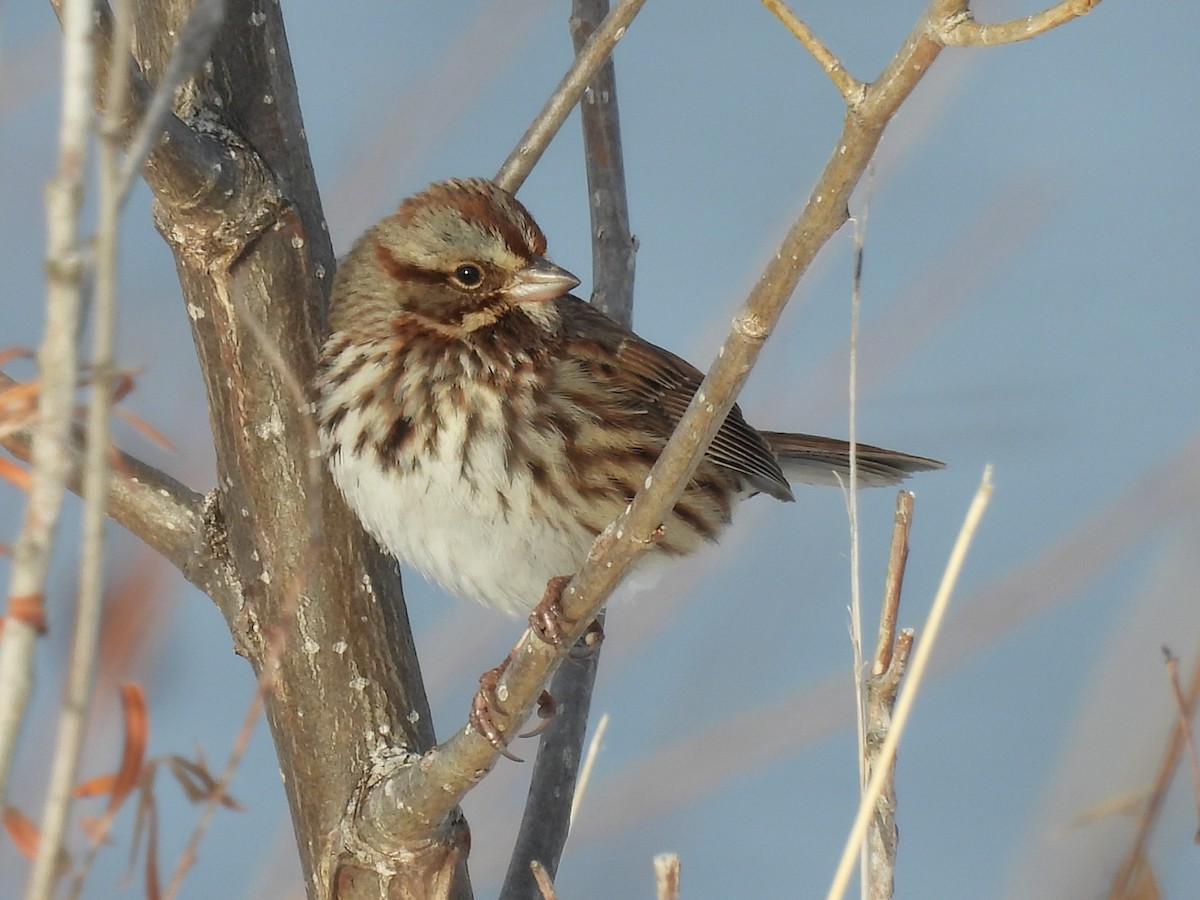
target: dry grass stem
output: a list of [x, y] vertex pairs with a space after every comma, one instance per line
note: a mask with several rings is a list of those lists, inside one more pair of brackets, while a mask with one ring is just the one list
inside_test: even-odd
[[949, 558], [944, 574], [922, 631], [922, 640], [913, 655], [906, 680], [897, 701], [892, 724], [878, 753], [878, 763], [861, 798], [857, 814], [827, 896], [827, 900], [840, 900], [844, 895], [860, 845], [864, 838], [868, 822], [874, 813], [884, 784], [895, 756], [897, 747], [921, 684], [947, 608], [963, 566], [970, 546], [992, 494], [991, 466], [987, 466]]
[[574, 825], [586, 791], [610, 718], [609, 713], [604, 713], [599, 719], [586, 753], [572, 800], [570, 815], [570, 826]]
[[107, 490], [110, 473], [110, 414], [113, 398], [117, 263], [120, 213], [125, 194], [120, 187], [121, 129], [129, 70], [123, 63], [133, 38], [133, 10], [131, 0], [117, 0], [114, 7], [112, 54], [107, 70], [109, 103], [100, 122], [98, 146], [98, 227], [95, 242], [95, 277], [92, 373], [88, 407], [82, 495], [84, 502], [78, 597], [74, 632], [56, 744], [47, 789], [38, 855], [31, 878], [30, 896], [50, 896], [54, 889], [56, 863], [66, 830], [91, 699], [102, 611]]
[[[47, 288], [45, 333], [38, 355], [39, 376], [38, 415], [32, 438], [32, 478], [24, 523], [13, 549], [8, 611], [0, 651], [0, 809], [3, 809], [17, 741], [33, 686], [34, 648], [42, 621], [41, 606], [53, 541], [70, 467], [68, 451], [78, 364], [76, 348], [84, 262], [79, 237], [79, 213], [83, 195], [90, 123], [93, 59], [89, 37], [91, 21], [89, 0], [71, 0], [63, 40], [63, 86], [58, 169], [47, 189]], [[49, 897], [53, 889], [57, 858], [40, 856], [29, 891], [32, 897]], [[14, 614], [24, 607], [28, 615]]]
[[[848, 360], [848, 403], [849, 477], [848, 488], [845, 492], [850, 531], [850, 631], [855, 699], [855, 718], [858, 750], [859, 790], [864, 790], [868, 779], [866, 717], [866, 699], [864, 687], [864, 667], [862, 647], [861, 576], [860, 567], [860, 532], [858, 510], [857, 376], [858, 372], [858, 345], [861, 305], [862, 277], [869, 201], [860, 216], [854, 217], [854, 264], [852, 276], [851, 313]], [[867, 879], [868, 850], [865, 842], [860, 855], [860, 881], [865, 898]]]

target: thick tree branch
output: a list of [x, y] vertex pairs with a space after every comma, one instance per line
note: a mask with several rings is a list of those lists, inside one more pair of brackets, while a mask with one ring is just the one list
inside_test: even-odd
[[[141, 173], [160, 201], [220, 210], [242, 195], [242, 183], [255, 174], [242, 172], [218, 137], [188, 123], [176, 113], [161, 110], [161, 101], [156, 102], [155, 89], [132, 58], [127, 58], [130, 70], [121, 120], [124, 138], [137, 144], [129, 160], [140, 165], [141, 154], [149, 151]], [[96, 68], [95, 89], [97, 104], [103, 110], [111, 54], [112, 14], [105, 0], [94, 0]], [[212, 39], [211, 31], [205, 32], [204, 26], [210, 23], [213, 2], [206, 0], [198, 5], [197, 24], [189, 27], [189, 18], [180, 18], [178, 32], [189, 37], [189, 47], [202, 50], [203, 41]], [[172, 80], [162, 80], [162, 96], [172, 98], [178, 83], [191, 73], [176, 65]], [[61, 21], [66, 0], [51, 0], [52, 7]], [[135, 141], [135, 133], [140, 127], [160, 132]], [[206, 54], [187, 53], [183, 61], [194, 64]], [[159, 109], [157, 126], [146, 113], [153, 109]], [[155, 141], [153, 149], [143, 146], [147, 140]], [[143, 13], [140, 2], [138, 19], [143, 22]], [[158, 72], [167, 69], [166, 60]]]
[[[155, 195], [155, 220], [174, 253], [208, 397], [218, 463], [218, 488], [205, 499], [197, 521], [195, 497], [188, 497], [186, 514], [170, 509], [209, 550], [213, 570], [187, 573], [196, 583], [243, 586], [244, 590], [212, 590], [240, 650], [260, 673], [266, 665], [275, 670], [266, 703], [310, 896], [379, 897], [393, 881], [434, 888], [452, 882], [456, 893], [468, 889], [460, 859], [466, 836], [460, 831], [433, 848], [436, 862], [415, 873], [398, 859], [387, 877], [341, 857], [329, 840], [360, 777], [381, 753], [432, 746], [434, 736], [394, 564], [369, 541], [333, 489], [322, 484], [319, 523], [322, 540], [310, 542], [310, 413], [287, 386], [290, 379], [308, 385], [325, 324], [326, 295], [335, 265], [309, 159], [279, 4], [268, 0], [227, 0], [228, 11], [201, 72], [174, 91], [174, 107], [142, 171]], [[175, 53], [175, 36], [188, 32], [192, 0], [136, 0], [135, 57], [123, 134], [128, 140]], [[112, 28], [105, 5], [98, 2], [99, 50], [106, 54]], [[194, 545], [174, 537], [164, 541], [177, 561]], [[278, 353], [265, 352], [256, 337], [258, 324]], [[133, 518], [150, 515], [144, 506], [130, 503]], [[293, 377], [280, 376], [280, 358]]]

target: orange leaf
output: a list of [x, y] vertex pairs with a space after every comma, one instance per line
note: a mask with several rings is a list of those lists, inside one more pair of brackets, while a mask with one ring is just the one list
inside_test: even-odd
[[134, 413], [121, 407], [115, 407], [114, 411], [132, 427], [153, 443], [166, 450], [173, 453], [178, 453], [178, 448], [165, 434]]
[[108, 808], [111, 812], [118, 807], [137, 785], [142, 772], [142, 766], [148, 741], [148, 718], [144, 691], [137, 683], [128, 683], [121, 686], [122, 703], [125, 725], [125, 737], [121, 765], [116, 775]]
[[35, 410], [40, 386], [39, 381], [35, 380], [30, 382], [14, 383], [0, 392], [0, 421], [14, 427], [19, 427]]
[[17, 849], [31, 861], [36, 858], [40, 836], [37, 826], [26, 816], [14, 807], [7, 807], [4, 811], [4, 826]]
[[90, 797], [107, 795], [112, 792], [117, 779], [117, 774], [105, 774], [93, 778], [79, 784], [72, 791], [73, 797]]
[[44, 610], [44, 596], [40, 593], [24, 595], [14, 595], [9, 597], [8, 604], [8, 615], [11, 619], [23, 622], [37, 630], [39, 635], [47, 633], [47, 625]]
[[31, 476], [29, 471], [6, 457], [0, 457], [0, 478], [6, 479], [25, 492], [29, 491], [31, 483]]
[[0, 367], [4, 366], [13, 359], [22, 358], [32, 358], [34, 355], [32, 351], [26, 348], [18, 347], [11, 347], [0, 350]]
[[135, 383], [131, 372], [127, 371], [120, 371], [115, 374], [112, 390], [112, 399], [114, 403], [118, 403], [134, 389]]

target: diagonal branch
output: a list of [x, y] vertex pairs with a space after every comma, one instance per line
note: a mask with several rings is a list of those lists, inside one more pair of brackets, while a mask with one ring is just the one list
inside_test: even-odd
[[[579, 638], [631, 565], [654, 544], [666, 512], [677, 500], [727, 413], [798, 280], [820, 249], [848, 218], [847, 202], [873, 156], [887, 124], [939, 54], [943, 45], [934, 37], [945, 23], [937, 17], [945, 0], [928, 8], [876, 82], [848, 109], [842, 131], [800, 217], [792, 225], [737, 316], [713, 364], [666, 447], [629, 508], [597, 538], [584, 565], [563, 592], [560, 603], [567, 647]], [[369, 822], [372, 831], [410, 839], [428, 832], [431, 824], [440, 822], [497, 761], [497, 751], [467, 724], [440, 746], [364, 786], [353, 811], [356, 822]], [[500, 733], [512, 734], [532, 712], [537, 696], [562, 659], [562, 651], [546, 644], [532, 629], [525, 630], [494, 690], [501, 703], [491, 705], [492, 722]]]
[[841, 61], [801, 19], [781, 0], [762, 0], [763, 4], [792, 34], [809, 52], [826, 73], [848, 104], [861, 94], [865, 85], [851, 74]]
[[[559, 711], [542, 735], [533, 769], [524, 814], [500, 896], [505, 899], [531, 897], [536, 889], [533, 862], [539, 863], [546, 878], [554, 879], [568, 834], [591, 701], [602, 645], [597, 642], [580, 657], [556, 671], [549, 689]], [[593, 264], [593, 293], [590, 302], [627, 327], [631, 326], [636, 243], [630, 232], [614, 65], [610, 58], [586, 89], [581, 104], [592, 228]], [[582, 53], [608, 11], [608, 0], [575, 0], [570, 24], [576, 53]], [[596, 620], [603, 624], [603, 612]]]
[[497, 185], [512, 193], [516, 192], [539, 160], [553, 137], [557, 133], [591, 81], [608, 60], [617, 42], [623, 37], [628, 26], [644, 4], [646, 0], [621, 0], [616, 9], [609, 14], [578, 52], [570, 68], [493, 179]]

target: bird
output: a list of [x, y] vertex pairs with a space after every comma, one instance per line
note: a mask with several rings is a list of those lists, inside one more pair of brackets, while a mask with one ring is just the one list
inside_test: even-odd
[[[683, 358], [638, 336], [571, 292], [581, 280], [548, 258], [546, 236], [523, 204], [489, 179], [473, 178], [437, 182], [411, 197], [359, 237], [338, 267], [329, 299], [329, 335], [320, 352], [315, 379], [316, 411], [321, 447], [334, 482], [364, 527], [390, 555], [447, 589], [518, 617], [533, 610], [550, 580], [579, 570], [595, 537], [631, 503], [702, 381], [702, 373]], [[693, 553], [722, 535], [737, 504], [758, 493], [791, 502], [791, 483], [834, 484], [849, 473], [850, 445], [836, 438], [754, 429], [735, 404], [661, 528], [661, 536], [637, 565], [647, 568]], [[893, 485], [911, 474], [944, 466], [934, 459], [858, 444], [859, 485]]]

